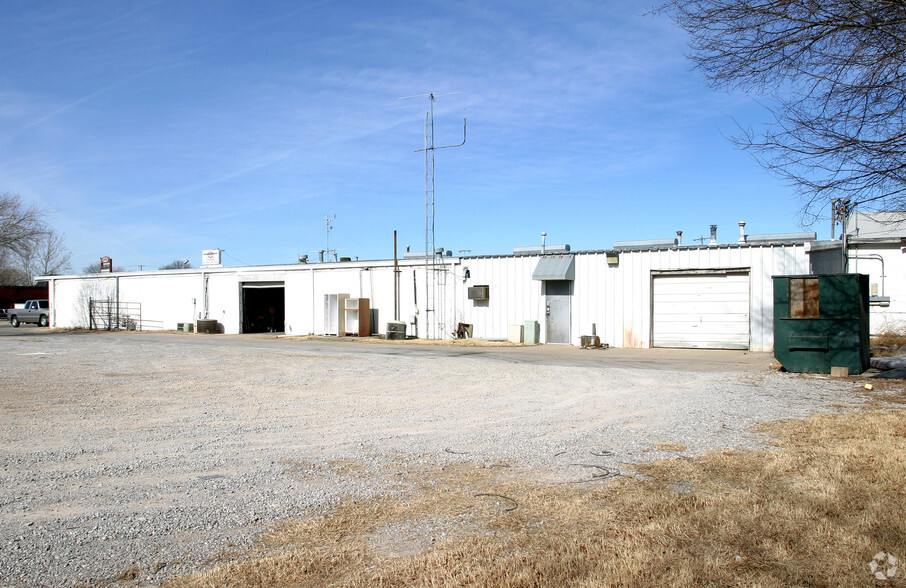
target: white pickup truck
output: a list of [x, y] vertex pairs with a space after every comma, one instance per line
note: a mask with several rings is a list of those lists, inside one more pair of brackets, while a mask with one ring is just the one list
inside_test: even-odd
[[22, 308], [12, 308], [8, 310], [9, 321], [13, 327], [18, 327], [23, 323], [34, 323], [41, 327], [47, 327], [49, 324], [49, 300], [28, 300]]

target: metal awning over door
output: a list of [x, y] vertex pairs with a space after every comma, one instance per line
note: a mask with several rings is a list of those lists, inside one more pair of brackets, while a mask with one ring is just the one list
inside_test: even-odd
[[540, 258], [532, 276], [532, 280], [551, 281], [566, 280], [571, 281], [575, 280], [574, 255], [547, 255]]
[[666, 273], [652, 275], [652, 347], [737, 349], [748, 349], [750, 345], [750, 278], [747, 270], [731, 271], [714, 271], [690, 273]]

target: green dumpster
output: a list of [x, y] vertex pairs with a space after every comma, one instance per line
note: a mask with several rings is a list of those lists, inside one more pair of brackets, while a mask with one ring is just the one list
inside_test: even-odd
[[830, 373], [832, 367], [846, 367], [851, 375], [860, 374], [868, 369], [870, 356], [869, 329], [869, 276], [860, 274], [824, 274], [813, 275], [774, 276], [774, 355], [787, 371], [801, 373]]

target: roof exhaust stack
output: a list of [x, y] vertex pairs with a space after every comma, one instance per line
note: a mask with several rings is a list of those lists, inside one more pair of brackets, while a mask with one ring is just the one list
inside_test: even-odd
[[713, 223], [710, 227], [710, 239], [709, 246], [713, 246], [717, 245], [717, 225]]
[[542, 231], [541, 235], [542, 239], [541, 248], [541, 254], [544, 255], [545, 253], [546, 247], [545, 242], [546, 244], [546, 237], [547, 233]]
[[676, 233], [677, 237], [676, 242], [677, 246], [682, 246], [682, 236], [683, 232], [679, 229]]
[[746, 243], [745, 226], [746, 225], [745, 221], [741, 221], [738, 223], [739, 227], [739, 238], [738, 243], [743, 244], [741, 243]]

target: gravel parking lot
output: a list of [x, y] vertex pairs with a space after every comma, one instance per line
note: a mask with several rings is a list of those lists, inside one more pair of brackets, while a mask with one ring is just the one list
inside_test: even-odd
[[858, 402], [852, 382], [778, 373], [770, 367], [771, 355], [736, 352], [590, 351], [570, 347], [431, 349], [404, 346], [314, 342], [275, 338], [163, 333], [69, 333], [1, 325], [0, 348], [4, 361], [0, 382], [0, 586], [68, 586], [105, 583], [154, 584], [171, 575], [201, 569], [223, 554], [243, 548], [274, 522], [355, 494], [367, 497], [395, 489], [394, 473], [408, 464], [459, 461], [506, 464], [537, 481], [580, 481], [589, 473], [576, 465], [594, 451], [602, 464], [628, 471], [627, 464], [665, 457], [655, 444], [670, 442], [685, 445], [687, 456], [722, 447], [755, 448], [760, 440], [749, 429], [758, 422], [795, 417]]

